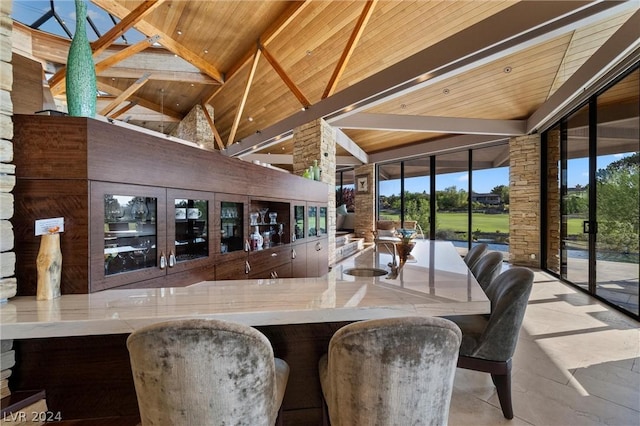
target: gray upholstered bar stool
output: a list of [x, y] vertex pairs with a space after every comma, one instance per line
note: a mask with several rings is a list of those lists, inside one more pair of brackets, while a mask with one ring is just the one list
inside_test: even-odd
[[473, 267], [488, 250], [488, 245], [485, 243], [479, 243], [481, 244], [474, 245], [466, 254], [463, 259], [469, 269]]
[[338, 330], [330, 340], [328, 353], [319, 360], [319, 372], [323, 395], [327, 405], [330, 422], [332, 426], [390, 425], [447, 425], [448, 416], [458, 352], [461, 341], [461, 332], [455, 324], [447, 320], [433, 317], [404, 317], [363, 321], [348, 325]]
[[150, 326], [134, 331], [127, 340], [142, 425], [271, 425], [275, 424], [289, 374], [289, 367], [284, 361], [274, 357], [271, 345], [267, 338], [256, 329], [242, 325], [218, 320], [177, 320]]

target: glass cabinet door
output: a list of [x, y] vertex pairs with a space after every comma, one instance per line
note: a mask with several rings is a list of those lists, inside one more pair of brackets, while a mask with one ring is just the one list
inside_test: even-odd
[[310, 237], [316, 237], [318, 234], [317, 225], [318, 227], [318, 221], [317, 217], [318, 207], [316, 206], [308, 206], [308, 234], [306, 234]]
[[90, 239], [90, 261], [91, 275], [90, 292], [131, 284], [140, 281], [166, 276], [166, 261], [166, 231], [167, 227], [166, 214], [166, 192], [164, 188], [101, 182], [91, 182]]
[[[207, 258], [209, 254], [208, 214], [209, 210], [208, 200], [204, 199], [178, 198], [174, 198], [169, 202], [173, 202], [175, 215], [174, 221], [175, 229], [175, 240], [174, 244], [175, 250], [175, 260], [177, 263], [196, 259]], [[172, 258], [168, 261], [172, 262]]]
[[304, 239], [306, 230], [305, 215], [305, 205], [294, 205], [294, 229], [293, 234], [295, 240]]
[[220, 230], [221, 236], [220, 241], [220, 253], [235, 252], [244, 250], [244, 242], [243, 233], [244, 225], [243, 221], [244, 215], [244, 203], [236, 202], [222, 201], [220, 204]]
[[327, 207], [319, 207], [318, 224], [318, 235], [326, 235], [327, 233]]
[[157, 264], [157, 225], [156, 220], [158, 208], [157, 198], [140, 195], [124, 195], [120, 193], [106, 193], [104, 199], [104, 275], [108, 276], [148, 268], [155, 268]]

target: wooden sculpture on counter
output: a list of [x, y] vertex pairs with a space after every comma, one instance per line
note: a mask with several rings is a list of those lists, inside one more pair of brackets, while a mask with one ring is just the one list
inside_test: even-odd
[[37, 289], [36, 300], [50, 300], [59, 297], [61, 294], [60, 288], [62, 264], [62, 255], [60, 247], [60, 238], [59, 227], [49, 229], [49, 234], [42, 235], [40, 246], [36, 262], [37, 268]]

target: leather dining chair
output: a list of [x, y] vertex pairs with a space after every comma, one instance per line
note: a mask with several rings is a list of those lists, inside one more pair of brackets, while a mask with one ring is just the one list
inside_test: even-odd
[[483, 315], [461, 315], [444, 317], [458, 324], [462, 332], [462, 340], [457, 367], [461, 368], [490, 373], [497, 392], [500, 404], [505, 418], [513, 419], [513, 412], [511, 392], [511, 381], [512, 359], [516, 346], [533, 282], [534, 275], [531, 270], [521, 267], [513, 267], [500, 274], [486, 289], [487, 296], [491, 303], [491, 312], [489, 316]]
[[488, 245], [485, 243], [479, 243], [481, 244], [474, 245], [466, 254], [463, 259], [469, 269], [473, 267], [488, 250]]
[[[319, 360], [319, 371], [322, 390], [331, 426], [375, 425], [446, 425], [447, 423], [456, 365], [461, 336], [460, 331], [454, 323], [440, 317], [409, 317], [369, 320], [350, 324], [339, 329], [330, 340], [328, 352]], [[324, 423], [328, 424], [325, 411]]]
[[271, 345], [267, 338], [256, 329], [240, 324], [215, 320], [192, 320], [186, 319], [166, 322], [149, 326], [136, 330], [128, 337], [127, 342], [142, 425], [205, 425], [222, 424], [245, 425], [273, 425], [276, 421], [288, 378], [289, 368], [284, 361], [274, 357]]
[[500, 273], [502, 269], [503, 255], [501, 252], [490, 252], [480, 258], [470, 270], [482, 288], [485, 292], [487, 288]]

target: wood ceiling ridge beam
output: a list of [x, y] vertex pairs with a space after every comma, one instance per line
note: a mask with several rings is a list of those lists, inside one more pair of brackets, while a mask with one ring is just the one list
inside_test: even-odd
[[116, 97], [112, 102], [100, 111], [100, 114], [106, 116], [121, 103], [125, 101], [145, 84], [149, 81], [149, 74], [145, 74], [138, 79], [135, 83], [130, 86]]
[[326, 98], [334, 93], [338, 83], [363, 33], [369, 20], [372, 15], [378, 0], [367, 0], [345, 47], [332, 74], [321, 98], [322, 99]]
[[245, 154], [294, 128], [321, 117], [329, 123], [345, 116], [382, 103], [464, 72], [468, 70], [509, 55], [517, 49], [536, 44], [565, 33], [596, 18], [601, 18], [620, 12], [622, 8], [630, 8], [629, 2], [597, 2], [593, 3], [571, 2], [526, 1], [517, 3], [421, 51], [318, 102], [305, 111], [297, 112], [262, 130], [260, 134], [251, 135], [224, 151], [226, 155], [233, 156]]
[[[91, 44], [92, 51], [94, 57], [98, 55], [111, 45], [114, 41], [137, 23], [141, 21], [144, 17], [158, 6], [166, 0], [146, 0], [125, 17], [100, 38]], [[64, 83], [66, 72], [66, 65], [58, 70], [49, 80], [49, 85], [53, 94], [60, 94], [64, 90], [59, 86]]]
[[[311, 2], [310, 0], [292, 2], [290, 6], [269, 26], [259, 38], [259, 43], [265, 47], [286, 28]], [[225, 82], [229, 81], [238, 75], [239, 71], [251, 62], [255, 52], [253, 46], [225, 73]], [[209, 103], [221, 91], [223, 86], [215, 89], [203, 97], [205, 103]]]
[[272, 67], [280, 77], [285, 84], [298, 100], [305, 109], [311, 104], [301, 91], [291, 79], [286, 72], [274, 57], [270, 53], [265, 47], [259, 44], [258, 48], [262, 53]]
[[[179, 43], [169, 35], [165, 33], [153, 25], [141, 19], [134, 27], [146, 36], [150, 36], [157, 33], [162, 39], [162, 46], [191, 64], [197, 68], [202, 72], [222, 84], [224, 81], [224, 75], [212, 65], [197, 54]], [[94, 4], [111, 14], [118, 17], [129, 15], [130, 11], [120, 3], [114, 0], [92, 0]]]
[[332, 122], [333, 126], [345, 129], [381, 130], [390, 131], [425, 132], [467, 134], [481, 134], [511, 136], [518, 136], [526, 134], [526, 120], [506, 120], [451, 117], [406, 115], [371, 113], [357, 113]]
[[341, 130], [336, 128], [336, 142], [339, 146], [343, 147], [346, 151], [363, 164], [367, 164], [369, 162], [369, 158], [368, 154]]
[[160, 36], [154, 35], [124, 49], [95, 64], [95, 70], [97, 74], [130, 57], [146, 49], [151, 46], [160, 39]]

